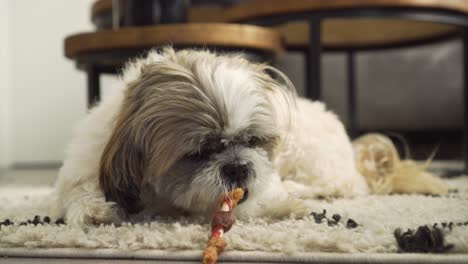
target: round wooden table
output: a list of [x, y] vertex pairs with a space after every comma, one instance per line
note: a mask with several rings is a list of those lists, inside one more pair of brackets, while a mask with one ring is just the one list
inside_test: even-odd
[[[341, 18], [326, 19], [322, 21], [321, 45], [324, 50], [341, 50], [346, 49], [363, 50], [402, 47], [443, 40], [453, 37], [459, 32], [456, 26], [426, 21], [418, 21], [401, 18], [361, 18], [357, 19]], [[230, 6], [217, 6], [213, 5], [193, 6], [189, 8], [187, 21], [192, 23], [209, 22], [246, 22], [254, 23], [260, 19], [282, 16], [286, 22], [304, 19], [298, 18], [284, 18], [285, 15], [297, 13], [327, 10], [333, 8], [340, 8], [357, 9], [367, 7], [368, 3], [383, 8], [402, 8], [424, 6], [430, 6], [430, 2], [422, 6], [421, 0], [413, 0], [397, 1], [393, 0], [377, 1], [372, 0], [362, 1], [350, 0], [338, 1], [334, 0], [321, 2], [316, 0], [302, 1], [256, 0]], [[288, 49], [296, 49], [301, 50], [306, 49], [309, 43], [309, 28], [307, 22], [280, 23], [272, 23], [278, 25], [274, 27], [280, 31], [285, 39], [285, 44]], [[91, 8], [91, 19], [98, 28], [112, 28], [112, 0], [97, 0]], [[439, 2], [448, 9], [460, 10], [459, 7], [466, 9], [467, 4], [453, 3], [449, 1], [430, 1]]]
[[[343, 52], [347, 54], [349, 133], [353, 136], [358, 135], [356, 101], [355, 54], [361, 51], [367, 51], [424, 45], [458, 38], [462, 38], [464, 53], [464, 125], [463, 130], [464, 142], [463, 146], [466, 167], [468, 171], [468, 17], [468, 0], [250, 0], [229, 6], [191, 7], [188, 13], [188, 22], [219, 22], [252, 24], [273, 27], [282, 33], [287, 49], [303, 51], [306, 58], [305, 77], [305, 92], [307, 97], [317, 100], [321, 100], [321, 56], [324, 51]], [[110, 27], [111, 23], [109, 19], [112, 7], [111, 0], [97, 0], [92, 10], [92, 20], [98, 28]]]
[[[355, 52], [364, 51], [399, 48], [431, 44], [452, 39], [460, 36], [461, 29], [466, 22], [466, 12], [468, 12], [468, 1], [452, 0], [329, 0], [325, 1], [313, 0], [252, 0], [229, 6], [192, 6], [188, 12], [188, 22], [213, 22], [246, 23], [265, 25], [276, 28], [281, 33], [284, 39], [285, 47], [289, 50], [298, 50], [304, 52], [306, 58], [305, 76], [306, 96], [312, 99], [320, 100], [322, 95], [320, 57], [323, 51], [347, 52], [348, 77], [350, 133], [356, 135], [357, 128], [355, 74], [356, 70], [355, 61]], [[91, 12], [91, 19], [98, 28], [109, 28], [112, 24], [112, 0], [99, 0], [94, 3]]]
[[90, 107], [100, 99], [100, 92], [99, 77], [101, 73], [117, 73], [122, 68], [123, 64], [131, 58], [142, 55], [147, 50], [163, 46], [170, 45], [177, 49], [184, 48], [207, 48], [225, 52], [241, 51], [264, 61], [274, 59], [275, 56], [283, 51], [281, 36], [277, 31], [257, 26], [213, 23], [205, 24], [174, 24], [140, 27], [130, 27], [117, 30], [101, 30], [94, 32], [81, 33], [70, 36], [65, 39], [65, 53], [66, 57], [75, 61], [78, 68], [86, 71], [88, 79], [88, 103]]

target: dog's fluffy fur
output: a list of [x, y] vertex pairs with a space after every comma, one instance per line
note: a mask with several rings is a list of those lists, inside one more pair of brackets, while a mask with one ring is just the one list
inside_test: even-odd
[[[176, 52], [170, 47], [158, 52], [152, 51], [144, 58], [136, 60], [128, 65], [123, 76], [124, 87], [104, 100], [79, 124], [56, 183], [56, 216], [65, 216], [69, 224], [81, 226], [135, 219], [157, 215], [173, 216], [186, 215], [208, 215], [218, 203], [219, 196], [234, 187], [246, 187], [250, 197], [237, 208], [239, 217], [263, 216], [280, 217], [293, 213], [300, 216], [308, 212], [300, 199], [321, 196], [349, 197], [369, 194], [368, 184], [356, 167], [352, 145], [342, 124], [334, 114], [326, 110], [322, 103], [309, 101], [296, 97], [292, 84], [281, 72], [269, 66], [252, 63], [238, 55], [219, 55], [205, 51], [184, 50]], [[241, 174], [231, 173], [225, 167], [231, 164], [243, 168]]]

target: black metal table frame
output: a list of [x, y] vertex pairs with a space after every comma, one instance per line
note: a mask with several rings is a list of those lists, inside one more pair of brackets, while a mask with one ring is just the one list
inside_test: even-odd
[[364, 8], [353, 8], [304, 12], [290, 14], [267, 16], [250, 20], [234, 21], [241, 23], [246, 23], [264, 26], [272, 26], [294, 21], [307, 21], [309, 25], [309, 46], [303, 50], [305, 57], [305, 96], [313, 100], [320, 100], [322, 95], [321, 78], [321, 56], [323, 51], [321, 41], [321, 26], [323, 21], [327, 19], [340, 18], [360, 19], [365, 18], [392, 18], [417, 21], [422, 21], [445, 24], [460, 27], [459, 34], [450, 34], [437, 37], [429, 41], [415, 41], [400, 45], [383, 45], [379, 47], [374, 46], [354, 48], [353, 47], [345, 48], [330, 49], [329, 51], [335, 52], [339, 51], [347, 54], [346, 64], [347, 70], [348, 108], [349, 130], [351, 136], [357, 136], [358, 132], [357, 124], [356, 91], [356, 78], [355, 80], [356, 68], [355, 57], [357, 52], [362, 51], [370, 51], [386, 49], [392, 49], [430, 44], [455, 38], [461, 38], [463, 43], [463, 77], [464, 103], [463, 150], [465, 169], [468, 172], [468, 15], [464, 13], [442, 9], [432, 8], [401, 8], [375, 7]]

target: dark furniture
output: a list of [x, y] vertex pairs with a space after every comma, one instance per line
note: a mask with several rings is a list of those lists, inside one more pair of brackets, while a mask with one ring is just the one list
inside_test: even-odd
[[[467, 48], [468, 38], [467, 28], [468, 24], [468, 0], [319, 0], [245, 0], [229, 6], [194, 6], [187, 10], [188, 22], [219, 22], [252, 24], [273, 27], [283, 34], [287, 50], [298, 50], [304, 52], [306, 59], [305, 76], [306, 80], [306, 96], [312, 99], [321, 99], [321, 56], [323, 52], [343, 52], [347, 54], [348, 97], [349, 131], [352, 137], [358, 135], [356, 100], [357, 90], [355, 76], [356, 71], [355, 56], [359, 51], [370, 51], [424, 45], [459, 38], [463, 39], [464, 55], [464, 109], [465, 113], [463, 131], [464, 144], [463, 149], [466, 168], [468, 170], [468, 68], [467, 64], [468, 52]], [[108, 28], [112, 26], [112, 0], [100, 0], [95, 2], [92, 11], [92, 20], [98, 28]], [[132, 0], [119, 0], [123, 2]]]

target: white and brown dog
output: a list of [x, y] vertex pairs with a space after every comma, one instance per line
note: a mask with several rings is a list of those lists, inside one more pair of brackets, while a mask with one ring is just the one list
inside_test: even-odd
[[[308, 212], [300, 199], [322, 196], [349, 197], [368, 194], [372, 190], [356, 164], [352, 145], [342, 124], [334, 114], [326, 110], [322, 103], [296, 98], [294, 87], [284, 74], [267, 65], [251, 63], [240, 55], [219, 55], [206, 51], [183, 50], [177, 52], [168, 47], [159, 52], [154, 51], [128, 65], [123, 76], [125, 84], [123, 88], [102, 101], [78, 126], [56, 183], [56, 216], [64, 216], [69, 224], [80, 226], [130, 220], [132, 215], [209, 215], [217, 205], [220, 195], [237, 186], [248, 189], [249, 199], [237, 208], [239, 217], [261, 216], [274, 217], [292, 214], [301, 215]], [[432, 189], [420, 188], [426, 180], [417, 178], [407, 190], [437, 193], [446, 192], [446, 187], [439, 181], [431, 182]], [[375, 159], [371, 154], [367, 159]]]

